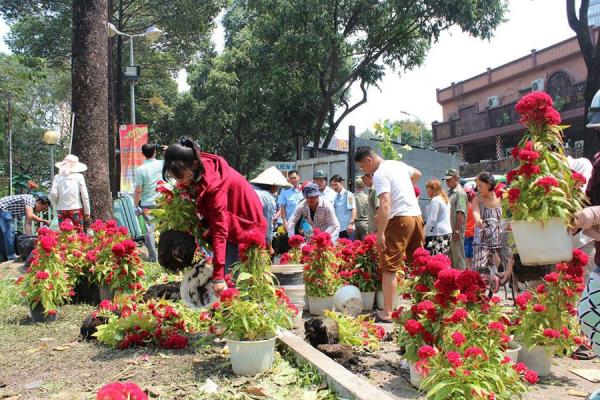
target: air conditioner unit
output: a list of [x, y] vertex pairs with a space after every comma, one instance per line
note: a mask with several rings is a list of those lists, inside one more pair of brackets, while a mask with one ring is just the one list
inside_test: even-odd
[[492, 96], [487, 98], [487, 106], [488, 108], [497, 106], [500, 104], [500, 100], [499, 96]]
[[543, 78], [541, 79], [537, 79], [532, 81], [531, 84], [531, 90], [534, 91], [543, 91], [544, 89], [544, 84], [545, 82]]

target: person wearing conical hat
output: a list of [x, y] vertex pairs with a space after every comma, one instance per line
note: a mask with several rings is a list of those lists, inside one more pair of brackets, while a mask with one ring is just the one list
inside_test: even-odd
[[250, 181], [261, 202], [263, 209], [263, 214], [267, 222], [266, 243], [272, 255], [273, 253], [272, 243], [273, 235], [273, 221], [277, 206], [275, 196], [280, 187], [289, 187], [291, 186], [284, 176], [277, 168], [273, 166], [267, 169]]
[[90, 219], [90, 202], [84, 176], [81, 174], [87, 170], [87, 166], [79, 161], [77, 156], [70, 154], [61, 161], [55, 164], [59, 172], [54, 178], [50, 192], [48, 197], [57, 211], [59, 224], [69, 218], [77, 230], [83, 232], [83, 222]]

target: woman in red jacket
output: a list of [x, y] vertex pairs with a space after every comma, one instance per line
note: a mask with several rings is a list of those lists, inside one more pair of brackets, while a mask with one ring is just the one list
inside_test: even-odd
[[177, 143], [170, 145], [166, 151], [164, 157], [163, 175], [165, 179], [175, 179], [179, 185], [192, 186], [196, 196], [196, 211], [208, 221], [209, 235], [212, 239], [213, 261], [213, 288], [217, 297], [226, 286], [224, 281], [225, 267], [230, 265], [226, 260], [230, 262], [237, 258], [237, 245], [242, 239], [245, 233], [254, 229], [258, 229], [266, 234], [267, 225], [263, 215], [263, 207], [257, 195], [248, 181], [234, 169], [221, 157], [212, 154], [201, 152], [199, 146], [193, 140], [183, 137]]

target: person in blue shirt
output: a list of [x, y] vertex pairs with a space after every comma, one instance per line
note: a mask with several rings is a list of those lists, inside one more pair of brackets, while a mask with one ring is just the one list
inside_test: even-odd
[[155, 199], [160, 195], [156, 190], [157, 186], [157, 182], [162, 180], [163, 160], [156, 160], [157, 145], [147, 143], [142, 146], [142, 153], [146, 159], [142, 165], [135, 170], [135, 180], [134, 203], [138, 209], [138, 214], [142, 214], [146, 225], [145, 244], [148, 250], [148, 261], [153, 262], [157, 262], [157, 254], [154, 224], [148, 210], [152, 209], [156, 207]]
[[335, 213], [340, 225], [340, 232], [339, 237], [354, 240], [356, 212], [356, 203], [354, 194], [344, 188], [344, 178], [338, 175], [334, 175], [331, 179], [330, 183], [331, 187], [335, 193], [334, 202], [333, 202]]
[[[287, 221], [293, 216], [297, 206], [304, 198], [299, 185], [300, 181], [300, 176], [296, 170], [292, 170], [288, 172], [288, 181], [292, 187], [282, 190], [278, 197], [278, 203], [281, 208], [281, 217], [284, 229], [287, 229]], [[296, 232], [287, 233], [291, 235], [298, 233], [298, 227], [296, 227]]]
[[336, 196], [336, 192], [332, 188], [327, 185], [328, 174], [323, 170], [320, 169], [315, 171], [313, 178], [318, 187], [322, 197], [326, 200], [333, 204]]

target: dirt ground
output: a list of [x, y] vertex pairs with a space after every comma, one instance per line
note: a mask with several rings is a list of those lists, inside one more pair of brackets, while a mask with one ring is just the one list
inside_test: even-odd
[[[298, 399], [335, 399], [315, 372], [306, 366], [293, 367], [279, 356], [271, 373], [252, 378], [238, 377], [232, 373], [223, 342], [201, 344], [181, 350], [171, 350], [139, 348], [120, 351], [92, 342], [79, 341], [79, 328], [84, 318], [94, 307], [87, 305], [67, 305], [60, 308], [58, 322], [43, 324], [33, 324], [29, 321], [27, 308], [21, 305], [11, 305], [5, 300], [16, 294], [8, 285], [17, 275], [18, 265], [0, 264], [0, 295], [5, 301], [0, 300], [0, 399], [62, 399], [67, 400], [95, 398], [95, 394], [104, 384], [116, 381], [133, 381], [147, 391], [152, 399]], [[218, 386], [218, 393], [206, 393], [201, 390], [210, 380]]]

